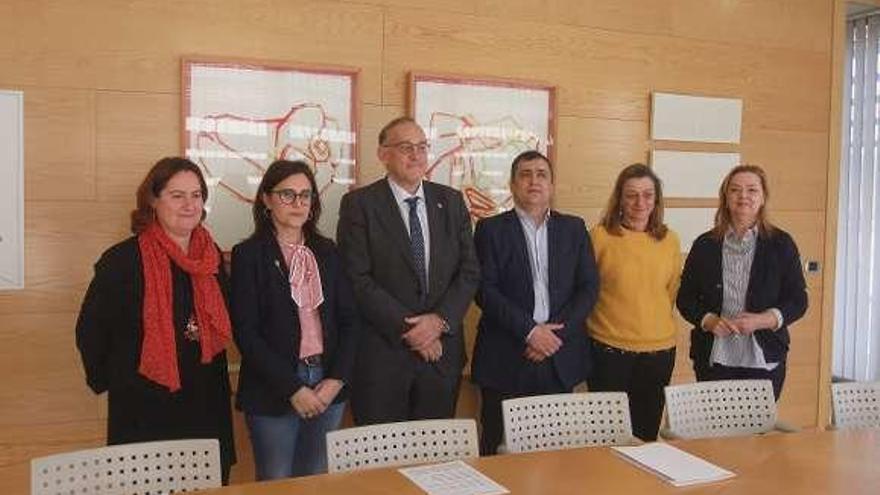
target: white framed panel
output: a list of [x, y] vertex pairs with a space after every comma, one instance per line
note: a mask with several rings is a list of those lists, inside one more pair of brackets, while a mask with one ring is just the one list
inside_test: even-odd
[[24, 233], [23, 128], [23, 92], [0, 90], [0, 289], [24, 289]]
[[711, 229], [714, 225], [715, 208], [665, 208], [664, 213], [664, 220], [667, 226], [676, 232], [680, 239], [682, 253], [688, 253], [692, 244], [702, 233]]
[[719, 143], [740, 143], [742, 112], [742, 100], [735, 98], [724, 98], [696, 96], [654, 92], [652, 96], [651, 137], [655, 140], [664, 140]]
[[652, 168], [662, 181], [664, 196], [668, 198], [716, 198], [721, 183], [726, 174], [740, 162], [740, 153], [722, 153], [652, 150], [651, 161]]

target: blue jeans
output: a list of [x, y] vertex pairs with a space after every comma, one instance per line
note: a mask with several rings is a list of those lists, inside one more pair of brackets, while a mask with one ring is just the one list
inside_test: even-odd
[[[344, 403], [336, 403], [329, 406], [320, 416], [309, 419], [303, 419], [294, 411], [281, 416], [273, 416], [246, 414], [246, 421], [250, 434], [255, 459], [256, 477], [258, 481], [325, 473], [327, 469], [326, 433], [338, 429], [344, 410]], [[323, 371], [320, 366], [310, 367], [300, 362], [298, 369], [299, 378], [308, 386], [315, 386], [323, 377]]]

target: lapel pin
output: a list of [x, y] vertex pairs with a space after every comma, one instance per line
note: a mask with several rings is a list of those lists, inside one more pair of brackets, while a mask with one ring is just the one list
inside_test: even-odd
[[442, 209], [443, 207], [442, 203], [437, 203], [437, 208]]

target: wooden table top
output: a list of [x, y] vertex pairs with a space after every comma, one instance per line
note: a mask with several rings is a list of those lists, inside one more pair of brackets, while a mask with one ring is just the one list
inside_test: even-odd
[[[720, 494], [808, 494], [880, 494], [880, 430], [810, 432], [670, 442], [678, 447], [736, 473], [736, 478], [715, 483], [677, 488], [630, 464], [608, 448], [601, 447], [487, 457], [466, 461], [515, 494], [635, 493]], [[215, 495], [372, 494], [424, 494], [393, 467], [372, 470], [324, 475], [262, 483], [243, 484], [202, 492]]]

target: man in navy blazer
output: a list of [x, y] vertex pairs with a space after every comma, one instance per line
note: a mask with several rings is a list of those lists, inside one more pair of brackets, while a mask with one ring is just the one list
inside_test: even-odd
[[410, 118], [402, 117], [389, 122], [379, 134], [378, 157], [387, 170], [387, 177], [344, 195], [341, 205], [337, 239], [345, 258], [360, 312], [365, 324], [356, 358], [351, 401], [354, 420], [358, 425], [410, 420], [453, 417], [464, 360], [463, 317], [471, 302], [479, 281], [479, 269], [473, 245], [471, 220], [461, 193], [449, 187], [423, 180], [427, 169], [428, 142], [422, 129]]
[[590, 368], [588, 340], [584, 324], [597, 299], [599, 280], [590, 238], [582, 218], [555, 212], [550, 207], [553, 191], [553, 172], [549, 160], [538, 151], [525, 151], [514, 160], [511, 167], [510, 186], [515, 205], [514, 209], [479, 222], [476, 228], [475, 241], [482, 277], [476, 303], [482, 308], [473, 360], [473, 379], [482, 388], [480, 455], [495, 455], [503, 433], [501, 402], [509, 398], [571, 391], [575, 385], [586, 379]]

